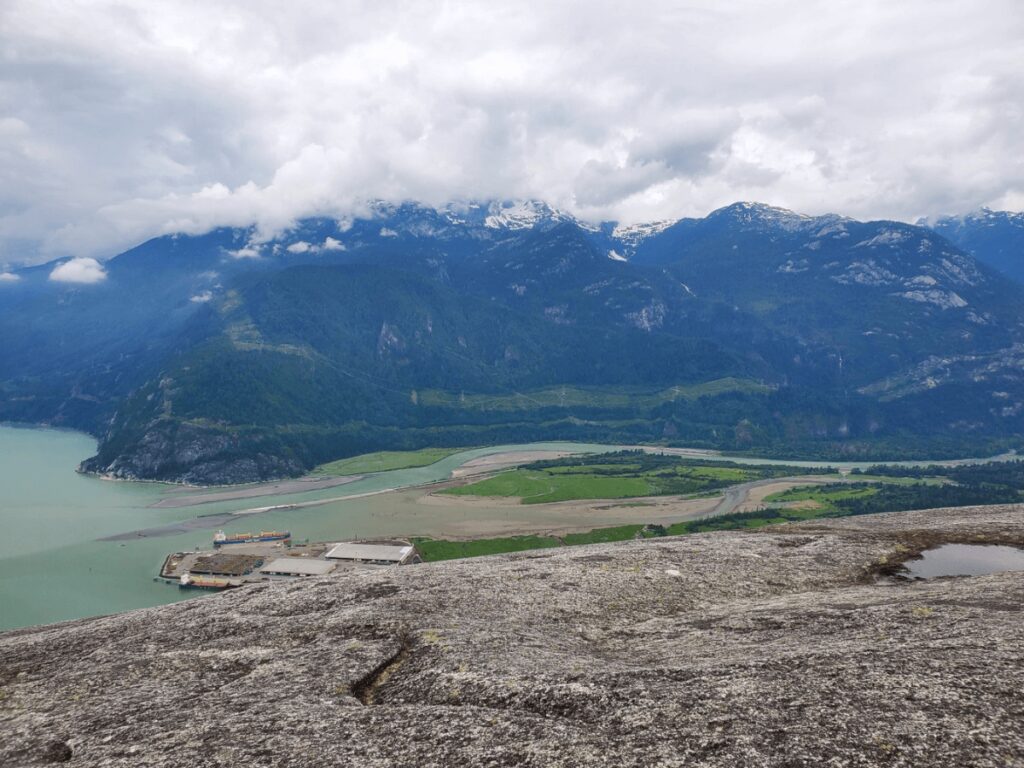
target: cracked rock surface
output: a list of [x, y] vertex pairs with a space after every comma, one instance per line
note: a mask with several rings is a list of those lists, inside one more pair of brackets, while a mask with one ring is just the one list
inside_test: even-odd
[[1024, 544], [1024, 506], [997, 506], [877, 515], [763, 529], [550, 550], [245, 587], [230, 593], [168, 606], [0, 635], [0, 766], [415, 766], [1023, 766], [1024, 758], [1024, 572], [901, 583], [876, 582], [874, 574], [927, 544], [943, 541]]

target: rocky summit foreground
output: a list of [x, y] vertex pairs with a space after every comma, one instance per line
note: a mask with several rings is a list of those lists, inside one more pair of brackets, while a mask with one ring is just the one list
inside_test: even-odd
[[944, 541], [1024, 544], [1024, 508], [1007, 506], [866, 516], [796, 526], [544, 551], [244, 588], [234, 593], [115, 616], [0, 635], [0, 765], [159, 766], [876, 766], [1024, 766], [1024, 572], [891, 584], [875, 576], [920, 548]]

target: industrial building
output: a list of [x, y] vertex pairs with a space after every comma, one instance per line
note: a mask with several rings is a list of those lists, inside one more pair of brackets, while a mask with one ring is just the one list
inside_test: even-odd
[[408, 542], [394, 541], [387, 542], [344, 542], [336, 544], [323, 555], [327, 560], [354, 562], [384, 565], [402, 565], [423, 562], [414, 546]]
[[177, 552], [167, 555], [159, 577], [179, 586], [212, 589], [225, 589], [246, 584], [278, 579], [315, 577], [337, 572], [419, 563], [423, 560], [415, 546], [407, 540], [379, 540], [344, 542], [311, 542], [290, 546], [279, 540], [233, 544], [214, 551]]

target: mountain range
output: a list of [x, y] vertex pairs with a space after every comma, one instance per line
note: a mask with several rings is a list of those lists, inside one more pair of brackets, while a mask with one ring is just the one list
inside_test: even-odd
[[947, 216], [934, 219], [922, 219], [918, 221], [919, 225], [928, 227], [941, 234], [966, 252], [1020, 282], [1024, 282], [1024, 213], [999, 211], [983, 208], [978, 211], [962, 216]]
[[376, 204], [361, 219], [307, 219], [269, 239], [254, 227], [158, 237], [108, 260], [68, 259], [0, 274], [0, 419], [85, 429], [101, 439], [97, 455], [83, 463], [84, 470], [121, 477], [207, 483], [244, 482], [298, 474], [321, 462], [371, 450], [554, 439], [687, 444], [772, 455], [880, 458], [953, 456], [1018, 446], [1024, 426], [1024, 289], [1019, 261], [1023, 216], [989, 213], [908, 224], [800, 214], [760, 204], [737, 203], [700, 218], [629, 227], [587, 224], [540, 202], [489, 202], [436, 209], [416, 204]]

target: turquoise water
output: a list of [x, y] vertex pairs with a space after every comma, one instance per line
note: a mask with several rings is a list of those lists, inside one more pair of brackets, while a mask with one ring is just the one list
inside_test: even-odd
[[[210, 547], [213, 530], [196, 530], [183, 534], [118, 541], [98, 541], [101, 537], [191, 519], [197, 516], [288, 503], [356, 495], [447, 479], [453, 469], [472, 459], [518, 447], [558, 450], [607, 450], [613, 447], [557, 443], [494, 447], [462, 452], [430, 466], [382, 473], [339, 487], [283, 496], [269, 496], [179, 508], [155, 509], [147, 506], [179, 488], [163, 484], [108, 481], [75, 473], [79, 461], [95, 452], [95, 441], [86, 435], [66, 431], [0, 426], [0, 577], [0, 629], [47, 623], [156, 605], [198, 595], [154, 579], [167, 552]], [[434, 531], [447, 509], [416, 510], [407, 504], [399, 515], [392, 496], [381, 495], [332, 502], [321, 506], [268, 512], [253, 518], [243, 517], [230, 524], [231, 530], [289, 529], [295, 539], [325, 540], [384, 535], [414, 534], [425, 530], [412, 515], [431, 515], [430, 529]], [[471, 513], [462, 508], [449, 512], [462, 518]]]
[[179, 600], [178, 592], [137, 574], [153, 570], [151, 562], [141, 569], [147, 554], [138, 549], [93, 541], [96, 537], [143, 525], [152, 525], [175, 520], [174, 510], [146, 509], [147, 505], [158, 499], [164, 487], [156, 484], [107, 482], [75, 473], [77, 463], [95, 451], [95, 441], [86, 435], [65, 431], [0, 427], [0, 523], [4, 527], [0, 542], [0, 629], [60, 620]]
[[[86, 435], [68, 431], [0, 426], [0, 629], [47, 623], [162, 604], [197, 595], [154, 580], [166, 553], [210, 547], [213, 529], [120, 541], [99, 541], [102, 537], [194, 519], [199, 516], [322, 499], [339, 499], [319, 506], [270, 511], [251, 518], [243, 516], [227, 525], [232, 530], [289, 529], [294, 539], [329, 540], [376, 536], [444, 535], [446, 525], [507, 514], [459, 505], [426, 507], [411, 502], [408, 494], [364, 495], [448, 479], [452, 471], [474, 458], [514, 450], [608, 451], [620, 446], [570, 443], [544, 443], [490, 447], [458, 453], [429, 466], [379, 473], [343, 486], [307, 492], [236, 500], [179, 508], [150, 508], [151, 504], [180, 488], [163, 484], [108, 481], [75, 473], [78, 463], [95, 452], [95, 441]], [[516, 514], [523, 520], [543, 526], [542, 510], [522, 510]], [[815, 462], [793, 462], [803, 466], [824, 466]], [[736, 460], [756, 464], [758, 459], [742, 458]], [[842, 467], [867, 466], [843, 463]]]

